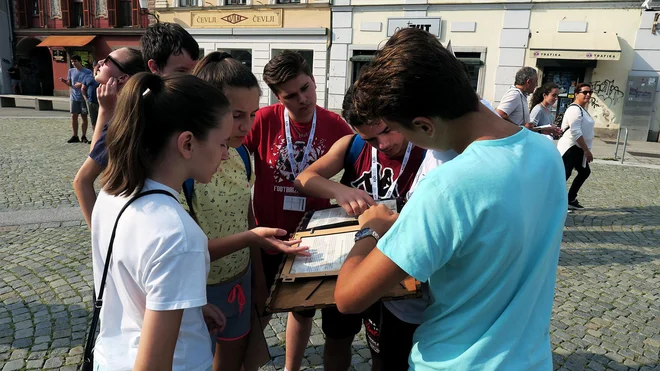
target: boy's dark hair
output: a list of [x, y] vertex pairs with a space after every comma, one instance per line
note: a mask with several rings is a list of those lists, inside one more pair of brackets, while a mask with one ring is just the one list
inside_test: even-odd
[[263, 77], [264, 80], [274, 94], [278, 95], [278, 85], [285, 83], [301, 74], [305, 74], [312, 77], [312, 73], [308, 64], [302, 55], [297, 52], [289, 50], [284, 50], [269, 61], [264, 68]]
[[258, 88], [261, 94], [261, 90], [258, 81], [249, 68], [237, 60], [232, 58], [229, 53], [216, 51], [207, 55], [201, 60], [197, 64], [192, 71], [191, 74], [196, 76], [210, 83], [223, 92], [225, 87], [246, 88]]
[[435, 36], [423, 30], [412, 28], [405, 28], [396, 32], [376, 55], [370, 65], [365, 68], [356, 84], [354, 95], [354, 100], [357, 112], [365, 122], [381, 119], [391, 120], [410, 128], [415, 117], [435, 117], [445, 120], [455, 119], [468, 113], [479, 111], [479, 100], [461, 63], [445, 48], [440, 43]]
[[357, 114], [353, 100], [354, 85], [351, 85], [345, 94], [342, 106], [342, 111], [341, 115], [347, 123], [353, 127], [363, 126], [364, 122], [358, 114]]
[[192, 75], [180, 74], [164, 77], [149, 73], [141, 72], [130, 78], [119, 94], [117, 105], [107, 133], [108, 165], [102, 179], [105, 191], [112, 195], [129, 195], [142, 190], [143, 186], [155, 163], [159, 160], [167, 143], [174, 134], [189, 130], [198, 140], [204, 140], [212, 129], [218, 127], [220, 118], [229, 112], [229, 102], [222, 92], [210, 84]]
[[144, 59], [141, 51], [137, 49], [129, 47], [122, 48], [126, 51], [126, 58], [123, 60], [121, 62], [126, 74], [130, 76], [134, 75], [140, 72], [145, 72], [146, 62]]
[[170, 55], [178, 55], [182, 54], [183, 50], [187, 51], [191, 58], [196, 61], [199, 57], [199, 46], [196, 40], [179, 24], [166, 22], [159, 22], [149, 26], [140, 40], [143, 56], [146, 64], [150, 60], [154, 60], [157, 66], [162, 69], [165, 66]]
[[80, 56], [78, 55], [73, 55], [70, 57], [71, 61], [77, 61], [82, 63], [82, 60]]

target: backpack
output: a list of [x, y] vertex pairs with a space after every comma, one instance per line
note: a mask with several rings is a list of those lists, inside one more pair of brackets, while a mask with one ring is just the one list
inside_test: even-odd
[[[189, 177], [183, 184], [183, 192], [186, 199], [186, 202], [189, 208], [190, 213], [194, 216], [194, 214], [192, 202], [192, 198], [194, 190], [194, 179]], [[248, 183], [251, 178], [251, 174], [252, 170], [249, 152], [245, 146], [241, 145], [236, 149], [242, 160], [244, 164], [246, 171], [247, 177]]]
[[357, 160], [365, 144], [365, 141], [359, 135], [355, 134], [351, 140], [347, 151], [344, 158], [344, 169], [352, 168]]

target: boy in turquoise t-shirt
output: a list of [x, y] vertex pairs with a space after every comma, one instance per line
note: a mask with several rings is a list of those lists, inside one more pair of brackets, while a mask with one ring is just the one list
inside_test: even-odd
[[423, 315], [423, 322], [415, 333], [409, 363], [411, 370], [552, 370], [549, 330], [557, 265], [565, 216], [566, 197], [562, 161], [553, 144], [538, 134], [517, 127], [495, 116], [480, 103], [458, 61], [428, 32], [416, 29], [404, 29], [394, 34], [356, 84], [354, 98], [357, 111], [367, 119], [381, 119], [416, 145], [439, 151], [453, 150], [459, 154], [456, 158], [429, 172], [419, 185], [399, 216], [382, 207], [372, 207], [360, 217], [361, 231], [356, 234], [356, 243], [340, 272], [334, 295], [340, 312], [355, 313], [362, 311], [408, 275], [429, 284], [431, 303]]

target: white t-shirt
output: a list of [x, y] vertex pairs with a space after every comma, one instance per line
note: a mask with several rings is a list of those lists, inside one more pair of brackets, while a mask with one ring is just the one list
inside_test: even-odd
[[563, 116], [561, 129], [565, 132], [559, 140], [557, 144], [557, 148], [562, 156], [570, 147], [577, 145], [577, 139], [583, 137], [589, 149], [591, 149], [595, 134], [594, 130], [595, 122], [588, 111], [576, 104], [573, 104], [568, 107]]
[[529, 108], [527, 102], [527, 95], [519, 89], [515, 87], [511, 87], [502, 98], [497, 108], [498, 109], [506, 113], [511, 121], [519, 126], [523, 126], [525, 124], [530, 122], [530, 117]]
[[[418, 299], [413, 299], [398, 301], [387, 301], [383, 303], [387, 309], [399, 319], [407, 323], [418, 324], [422, 324], [422, 314], [429, 304], [429, 293], [427, 283], [422, 283], [422, 298]], [[442, 152], [431, 150], [427, 150], [425, 157], [419, 168], [406, 197], [409, 198], [420, 182], [426, 175], [430, 171], [459, 155], [453, 150]]]
[[[131, 370], [135, 363], [146, 309], [160, 311], [184, 309], [173, 360], [173, 370], [208, 370], [212, 364], [211, 342], [201, 309], [206, 303], [206, 280], [209, 269], [208, 240], [202, 231], [177, 201], [178, 192], [164, 185], [147, 179], [143, 191], [161, 189], [171, 193], [175, 198], [160, 194], [147, 195], [137, 200], [126, 209], [119, 221], [113, 247], [100, 316], [100, 333], [97, 339], [94, 353], [95, 361], [109, 370]], [[92, 215], [92, 247], [94, 286], [98, 293], [112, 230], [118, 214], [129, 198], [125, 197], [115, 197], [101, 191], [94, 207]]]

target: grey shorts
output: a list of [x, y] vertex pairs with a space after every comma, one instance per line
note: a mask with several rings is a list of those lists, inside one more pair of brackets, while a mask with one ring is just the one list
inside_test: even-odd
[[207, 286], [207, 302], [216, 305], [223, 313], [227, 320], [225, 329], [212, 338], [213, 351], [215, 349], [216, 340], [229, 341], [237, 340], [247, 335], [250, 331], [252, 306], [251, 299], [251, 263], [244, 274], [233, 281], [227, 283]]
[[83, 99], [83, 101], [70, 101], [70, 113], [74, 114], [78, 114], [87, 115], [87, 110], [86, 103]]
[[13, 86], [17, 86], [21, 84], [21, 80], [11, 79], [11, 85]]

